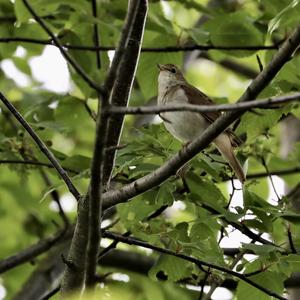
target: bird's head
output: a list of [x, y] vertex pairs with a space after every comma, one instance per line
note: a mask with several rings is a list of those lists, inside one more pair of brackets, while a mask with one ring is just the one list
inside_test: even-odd
[[158, 78], [159, 82], [164, 81], [165, 84], [168, 83], [168, 85], [171, 85], [179, 83], [185, 82], [184, 76], [178, 67], [172, 64], [159, 64], [157, 65], [160, 71], [159, 76]]

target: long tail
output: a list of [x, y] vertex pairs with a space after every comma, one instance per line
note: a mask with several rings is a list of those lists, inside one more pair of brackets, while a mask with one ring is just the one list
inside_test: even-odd
[[221, 134], [221, 135], [217, 137], [214, 141], [215, 144], [223, 156], [228, 162], [232, 168], [236, 175], [236, 176], [242, 184], [245, 182], [246, 178], [243, 169], [235, 155], [229, 136], [225, 134]]

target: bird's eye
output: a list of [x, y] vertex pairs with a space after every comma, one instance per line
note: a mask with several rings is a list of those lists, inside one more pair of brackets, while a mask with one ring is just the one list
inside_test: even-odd
[[176, 73], [176, 69], [173, 67], [171, 70], [171, 72], [175, 74]]

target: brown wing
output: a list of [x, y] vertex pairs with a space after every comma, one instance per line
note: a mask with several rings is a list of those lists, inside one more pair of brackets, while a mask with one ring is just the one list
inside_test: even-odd
[[[215, 105], [215, 103], [206, 95], [199, 90], [194, 87], [190, 85], [181, 85], [181, 87], [185, 92], [189, 100], [190, 105], [191, 104], [198, 105]], [[227, 128], [225, 132], [227, 133], [230, 138], [232, 146], [236, 147], [242, 144], [242, 142], [235, 134], [230, 128]], [[207, 119], [208, 122], [213, 123], [217, 118], [221, 116], [221, 112], [200, 112], [200, 113], [203, 117]]]
[[[194, 87], [190, 85], [181, 85], [181, 87], [185, 92], [188, 98], [190, 104], [199, 105], [215, 105], [215, 103], [206, 95], [199, 90]], [[205, 118], [211, 123], [212, 123], [222, 114], [219, 112], [200, 112], [201, 115]]]

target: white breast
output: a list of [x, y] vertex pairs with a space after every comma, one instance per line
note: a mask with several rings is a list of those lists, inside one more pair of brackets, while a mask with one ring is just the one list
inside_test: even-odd
[[[164, 124], [169, 132], [178, 139], [184, 142], [188, 142], [201, 135], [203, 131], [207, 128], [209, 124], [204, 117], [200, 114], [191, 112], [184, 111], [182, 112], [167, 112], [161, 114], [164, 120]], [[188, 99], [183, 89], [178, 89], [173, 93], [167, 93], [159, 95], [158, 102], [165, 105], [182, 104], [188, 103]], [[169, 94], [171, 98], [168, 98], [168, 94]]]

